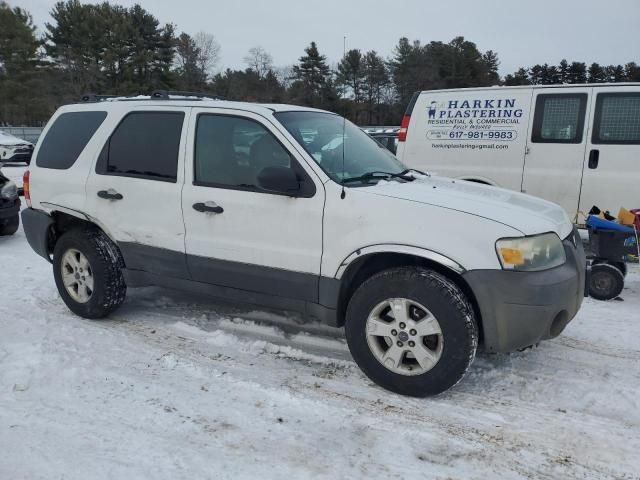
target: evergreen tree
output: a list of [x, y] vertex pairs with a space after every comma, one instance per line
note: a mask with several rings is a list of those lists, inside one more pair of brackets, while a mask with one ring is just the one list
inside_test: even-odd
[[200, 51], [192, 37], [183, 32], [178, 38], [176, 42], [176, 62], [177, 66], [176, 70], [178, 86], [182, 90], [198, 91], [204, 88], [206, 81], [206, 74], [201, 68], [199, 61], [200, 55]]
[[626, 73], [624, 67], [621, 65], [610, 65], [605, 68], [606, 81], [615, 83], [618, 82], [622, 82], [626, 81]]
[[586, 83], [587, 79], [587, 71], [585, 63], [579, 62], [572, 62], [568, 69], [568, 73], [567, 75], [568, 79], [568, 83], [575, 84], [579, 84]]
[[31, 16], [20, 7], [10, 8], [7, 3], [0, 1], [0, 126], [4, 123], [23, 124], [31, 124], [51, 113], [44, 102], [44, 95], [46, 87], [42, 73], [38, 68], [38, 49], [40, 44], [35, 35], [35, 29]]
[[630, 62], [625, 65], [625, 77], [626, 77], [625, 81], [634, 82], [640, 82], [640, 67], [634, 62]]
[[364, 57], [364, 74], [363, 95], [366, 101], [367, 107], [367, 118], [366, 123], [370, 125], [374, 124], [374, 117], [383, 101], [384, 94], [390, 83], [389, 74], [384, 61], [375, 51], [370, 51]]
[[337, 97], [335, 90], [335, 86], [332, 80], [330, 69], [326, 62], [326, 57], [320, 54], [315, 42], [311, 42], [310, 46], [305, 49], [305, 55], [299, 58], [299, 64], [293, 66], [293, 72], [295, 81], [292, 87], [294, 99], [301, 104], [314, 107], [328, 104], [334, 102]]
[[599, 65], [599, 64], [594, 62], [589, 66], [588, 71], [588, 83], [603, 83], [607, 82], [607, 74], [604, 68]]
[[482, 56], [482, 59], [486, 67], [487, 73], [487, 82], [491, 85], [498, 85], [500, 80], [498, 70], [500, 63], [497, 53], [491, 50], [487, 50]]
[[562, 59], [558, 66], [559, 82], [559, 83], [564, 84], [569, 83], [569, 65], [566, 59]]
[[360, 50], [353, 49], [348, 51], [338, 65], [336, 81], [337, 85], [344, 87], [349, 89], [354, 103], [357, 104], [362, 101], [362, 92], [364, 88], [365, 77], [366, 73], [365, 68], [365, 61]]
[[515, 73], [506, 75], [504, 81], [504, 85], [509, 86], [529, 85], [531, 83], [527, 69], [523, 68], [519, 68]]

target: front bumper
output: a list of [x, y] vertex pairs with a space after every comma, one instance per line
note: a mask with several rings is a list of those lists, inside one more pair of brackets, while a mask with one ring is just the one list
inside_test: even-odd
[[574, 231], [563, 243], [567, 259], [564, 265], [546, 271], [534, 272], [520, 272], [500, 270], [475, 270], [464, 273], [463, 277], [473, 291], [481, 314], [483, 339], [485, 350], [491, 352], [508, 352], [535, 344], [540, 341], [558, 336], [577, 313], [584, 297], [586, 278], [586, 258], [578, 232]]
[[0, 199], [0, 220], [3, 220], [17, 216], [19, 214], [21, 203], [18, 197], [13, 201], [7, 201]]

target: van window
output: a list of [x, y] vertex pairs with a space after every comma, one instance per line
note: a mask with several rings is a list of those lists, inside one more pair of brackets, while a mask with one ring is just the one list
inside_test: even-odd
[[294, 163], [290, 155], [274, 136], [263, 126], [257, 122], [246, 118], [224, 115], [200, 114], [197, 123], [195, 149], [195, 185], [224, 187], [247, 190], [259, 190], [257, 176], [263, 168], [273, 166], [292, 167]]
[[163, 181], [176, 182], [180, 141], [184, 117], [184, 112], [134, 112], [129, 114], [122, 120], [105, 145], [100, 155], [96, 168], [97, 173], [105, 175], [114, 175]]
[[592, 144], [640, 144], [640, 92], [621, 92], [619, 93], [602, 93], [597, 95]]
[[587, 93], [583, 94], [541, 94], [537, 96], [532, 133], [532, 143], [582, 143], [587, 97]]
[[43, 140], [37, 156], [36, 163], [38, 167], [54, 169], [68, 169], [73, 165], [108, 114], [103, 111], [66, 112], [57, 117]]

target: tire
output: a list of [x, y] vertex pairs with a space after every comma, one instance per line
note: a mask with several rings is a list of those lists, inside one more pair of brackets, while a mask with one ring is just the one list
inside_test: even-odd
[[[60, 237], [54, 249], [53, 260], [53, 268], [56, 285], [63, 300], [69, 309], [78, 316], [90, 319], [98, 319], [103, 318], [115, 310], [124, 302], [126, 295], [126, 285], [122, 272], [124, 264], [119, 250], [105, 234], [97, 229], [84, 228], [71, 230]], [[67, 288], [64, 281], [72, 278], [68, 275], [75, 277], [80, 283]], [[82, 258], [86, 259], [86, 263], [82, 262]], [[76, 265], [75, 273], [72, 265]], [[90, 285], [91, 288], [83, 288]]]
[[615, 298], [620, 295], [624, 287], [624, 275], [616, 266], [604, 263], [600, 263], [592, 266], [591, 271], [589, 290], [590, 296], [598, 300], [609, 300]]
[[[353, 358], [365, 374], [379, 386], [399, 394], [421, 397], [438, 394], [456, 385], [462, 378], [474, 359], [478, 341], [478, 332], [473, 309], [468, 300], [456, 284], [442, 275], [431, 270], [417, 267], [403, 267], [383, 271], [371, 277], [358, 288], [350, 299], [346, 313], [345, 332], [348, 345]], [[417, 332], [410, 326], [402, 327], [395, 315], [390, 325], [400, 326], [390, 332], [392, 336], [375, 336], [377, 326], [372, 330], [369, 317], [384, 320], [382, 333], [388, 333], [386, 324], [397, 307], [401, 319], [404, 311], [408, 322], [423, 322], [434, 317], [441, 333], [421, 337], [420, 331], [438, 331], [437, 326], [432, 330], [424, 330], [421, 323], [411, 323], [421, 330]], [[384, 356], [389, 353], [394, 345], [405, 351], [401, 357], [400, 366], [393, 360], [384, 362], [395, 365], [389, 367], [383, 364]], [[421, 347], [428, 347], [431, 356], [425, 367], [412, 352], [424, 352]], [[411, 341], [418, 350], [412, 350], [407, 354]], [[384, 307], [385, 301], [389, 301], [388, 307]], [[417, 316], [412, 318], [414, 308]], [[427, 365], [438, 358], [432, 366]], [[406, 311], [404, 304], [410, 305]], [[381, 360], [381, 349], [384, 353]]]
[[7, 236], [15, 234], [19, 227], [19, 215], [14, 216], [14, 217], [0, 221], [0, 236]]
[[601, 264], [607, 264], [607, 263], [614, 266], [615, 267], [619, 270], [620, 270], [624, 277], [626, 278], [628, 271], [627, 264], [624, 262], [608, 262], [607, 260], [597, 259], [592, 261], [592, 265]]

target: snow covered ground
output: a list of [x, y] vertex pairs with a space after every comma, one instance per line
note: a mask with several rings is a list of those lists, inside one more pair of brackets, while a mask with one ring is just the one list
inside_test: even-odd
[[[21, 229], [14, 237], [0, 237], [0, 479], [178, 479], [295, 478], [582, 479], [586, 478], [639, 479], [640, 471], [640, 269], [632, 269], [621, 301], [599, 302], [589, 299], [563, 335], [534, 349], [510, 355], [479, 354], [466, 378], [454, 389], [436, 398], [414, 399], [387, 393], [366, 379], [351, 360], [341, 332], [316, 323], [302, 324], [302, 318], [225, 305], [211, 300], [155, 288], [131, 290], [124, 306], [107, 321], [87, 321], [70, 314], [57, 295], [50, 265], [30, 251]], [[23, 168], [4, 167], [2, 171], [19, 181]]]

